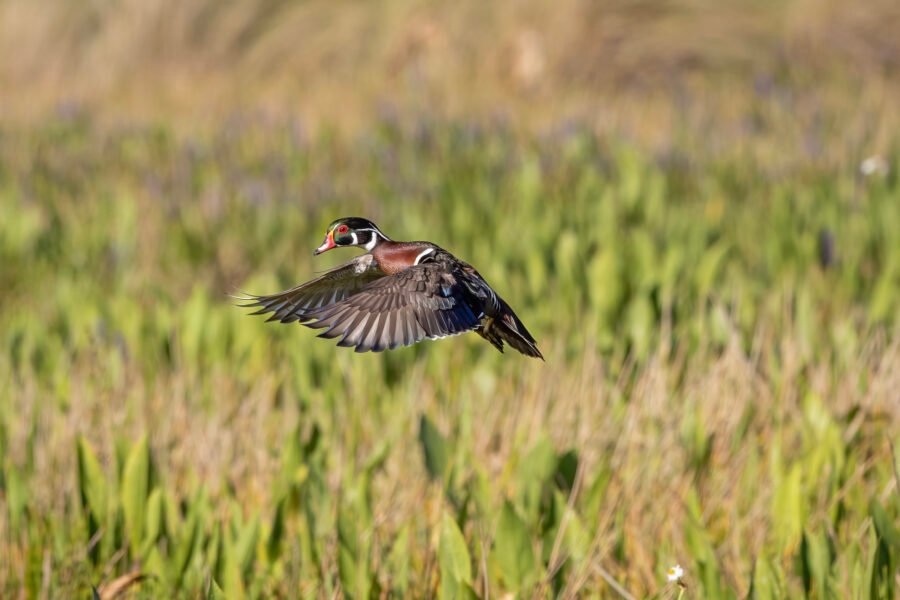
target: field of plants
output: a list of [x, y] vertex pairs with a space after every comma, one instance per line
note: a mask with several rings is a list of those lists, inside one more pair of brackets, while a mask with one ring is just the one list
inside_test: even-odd
[[[680, 0], [659, 11], [611, 1], [573, 21], [539, 2], [523, 13], [545, 26], [546, 43], [504, 2], [482, 28], [471, 1], [430, 14], [394, 1], [374, 25], [366, 2], [333, 10], [323, 3], [157, 3], [120, 2], [117, 10], [0, 0], [0, 356], [0, 598], [742, 598], [891, 599], [900, 595], [900, 118], [894, 38], [873, 35], [897, 9], [876, 0], [870, 14], [813, 1], [757, 14], [699, 13]], [[432, 240], [478, 268], [532, 331], [547, 362], [499, 353], [474, 333], [379, 354], [354, 354], [298, 325], [271, 324], [236, 306], [232, 294], [279, 292], [359, 253], [341, 249], [313, 258], [328, 222], [350, 215], [369, 217], [395, 240]], [[647, 26], [652, 36], [617, 40], [606, 19], [625, 29]], [[173, 12], [166, 28], [141, 25], [166, 6]], [[480, 71], [457, 57], [500, 57]], [[511, 82], [493, 75], [509, 59]], [[839, 55], [853, 63], [851, 76], [839, 70]], [[308, 52], [287, 51], [297, 38]], [[380, 94], [398, 87], [393, 104]]]
[[[571, 126], [536, 137], [521, 137], [502, 125], [416, 120], [412, 127], [386, 120], [350, 141], [307, 137], [293, 124], [236, 118], [208, 137], [180, 139], [165, 128], [103, 129], [77, 117], [0, 135], [2, 392], [0, 442], [3, 461], [0, 572], [6, 597], [86, 594], [131, 574], [145, 595], [319, 596], [540, 595], [675, 595], [664, 574], [676, 562], [684, 567], [687, 597], [892, 597], [900, 554], [900, 499], [889, 439], [897, 434], [900, 348], [896, 334], [900, 281], [900, 191], [894, 163], [887, 174], [798, 166], [779, 174], [740, 151], [705, 157], [689, 146], [653, 156]], [[233, 305], [229, 292], [281, 290], [352, 254], [311, 258], [326, 223], [343, 214], [367, 214], [397, 238], [428, 238], [470, 260], [509, 299], [540, 341], [547, 363], [501, 354], [472, 334], [383, 354], [358, 355], [317, 339], [303, 327], [267, 324]]]

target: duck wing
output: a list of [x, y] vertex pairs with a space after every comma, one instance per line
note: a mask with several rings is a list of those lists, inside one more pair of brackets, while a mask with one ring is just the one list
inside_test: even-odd
[[302, 323], [310, 320], [310, 312], [333, 305], [361, 292], [365, 287], [378, 279], [384, 277], [384, 273], [380, 270], [371, 254], [365, 254], [325, 272], [317, 278], [287, 290], [270, 295], [247, 295], [238, 299], [247, 303], [239, 305], [245, 308], [260, 308], [251, 315], [274, 313], [267, 321], [279, 321], [283, 323], [298, 321]]
[[397, 273], [377, 279], [368, 284], [360, 291], [340, 301], [308, 313], [309, 320], [303, 324], [314, 329], [325, 329], [318, 336], [331, 339], [339, 338], [338, 346], [355, 347], [357, 352], [380, 351], [413, 344], [424, 339], [437, 339], [478, 329], [483, 314], [467, 286], [461, 281], [466, 276], [457, 270], [447, 268], [446, 264], [430, 262], [410, 267]]

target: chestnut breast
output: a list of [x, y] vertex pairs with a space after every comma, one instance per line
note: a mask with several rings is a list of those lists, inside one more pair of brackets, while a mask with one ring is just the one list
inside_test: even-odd
[[371, 253], [381, 270], [388, 275], [400, 272], [416, 264], [418, 259], [429, 250], [433, 250], [433, 246], [423, 242], [384, 242], [374, 248]]

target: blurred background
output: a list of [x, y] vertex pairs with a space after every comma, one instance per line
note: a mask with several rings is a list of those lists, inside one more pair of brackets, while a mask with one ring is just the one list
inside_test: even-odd
[[[755, 2], [572, 0], [523, 2], [103, 0], [0, 0], [0, 597], [88, 597], [316, 597], [893, 598], [897, 592], [900, 555], [900, 242], [900, 4], [893, 0]], [[476, 266], [535, 334], [547, 363], [497, 352], [474, 335], [379, 354], [356, 355], [297, 328], [248, 317], [227, 294], [279, 292], [355, 255], [352, 250], [311, 257], [328, 222], [349, 215], [367, 216], [394, 238], [431, 240]]]

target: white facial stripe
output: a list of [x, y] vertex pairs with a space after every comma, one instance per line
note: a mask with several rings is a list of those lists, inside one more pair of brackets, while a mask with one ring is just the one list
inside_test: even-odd
[[[376, 235], [372, 235], [370, 240], [363, 246], [367, 251], [371, 251], [375, 246], [378, 241], [378, 237]], [[370, 231], [372, 230], [367, 230]]]
[[414, 261], [414, 265], [418, 265], [423, 258], [428, 255], [434, 252], [434, 248], [427, 248], [424, 250], [418, 255], [417, 256]]
[[354, 232], [351, 234], [353, 241], [353, 245], [358, 245], [358, 238], [356, 232]]
[[360, 228], [355, 231], [370, 231], [374, 233], [378, 236], [385, 240], [389, 240], [389, 238], [376, 228]]

